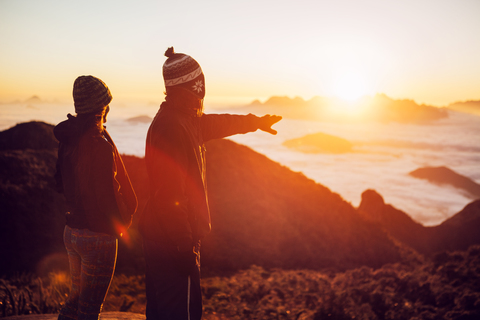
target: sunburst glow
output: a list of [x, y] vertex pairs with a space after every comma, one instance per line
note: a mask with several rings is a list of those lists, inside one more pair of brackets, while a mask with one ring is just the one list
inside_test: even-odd
[[334, 92], [337, 97], [348, 101], [352, 101], [356, 100], [362, 96], [366, 94], [366, 82], [364, 78], [360, 74], [352, 72], [348, 72], [339, 76], [334, 83]]

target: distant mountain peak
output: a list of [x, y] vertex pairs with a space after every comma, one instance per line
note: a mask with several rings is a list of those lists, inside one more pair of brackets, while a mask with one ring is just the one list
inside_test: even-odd
[[24, 101], [30, 103], [36, 103], [34, 102], [38, 103], [43, 102], [41, 98], [39, 96], [35, 95], [32, 96], [26, 100]]
[[462, 190], [466, 192], [466, 195], [474, 199], [480, 199], [480, 185], [468, 177], [461, 175], [447, 167], [443, 166], [439, 167], [425, 167], [419, 168], [409, 173], [409, 175], [420, 179], [424, 179], [436, 184], [441, 185], [450, 185]]
[[291, 98], [287, 96], [272, 96], [263, 104], [267, 105], [288, 106], [293, 106], [301, 104], [305, 104], [306, 101], [302, 98], [297, 96], [298, 97]]
[[367, 189], [362, 193], [361, 197], [362, 199], [362, 203], [366, 205], [384, 205], [385, 203], [383, 197], [375, 190], [371, 189]]
[[480, 116], [480, 101], [468, 100], [469, 101], [457, 102], [456, 102], [447, 106], [447, 109], [453, 110], [459, 112], [467, 113], [472, 114], [479, 116]]
[[264, 112], [275, 113], [281, 115], [285, 118], [341, 122], [348, 121], [360, 121], [364, 120], [368, 121], [410, 123], [427, 123], [444, 118], [448, 117], [448, 111], [433, 106], [422, 104], [417, 104], [414, 100], [408, 99], [392, 99], [383, 93], [379, 93], [374, 96], [365, 96], [354, 102], [348, 103], [349, 107], [342, 112], [343, 106], [346, 103], [339, 98], [315, 96], [308, 100], [298, 97], [291, 98], [287, 96], [272, 96], [263, 103], [257, 100], [245, 107], [251, 112]]
[[140, 116], [132, 117], [127, 119], [128, 122], [137, 123], [150, 123], [152, 122], [152, 118], [150, 116], [144, 115], [138, 115]]

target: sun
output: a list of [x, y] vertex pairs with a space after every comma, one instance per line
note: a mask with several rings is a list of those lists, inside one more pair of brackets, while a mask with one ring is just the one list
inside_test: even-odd
[[366, 94], [366, 82], [365, 78], [358, 73], [354, 72], [345, 72], [338, 76], [334, 81], [333, 87], [335, 96], [341, 99], [349, 101], [354, 101]]

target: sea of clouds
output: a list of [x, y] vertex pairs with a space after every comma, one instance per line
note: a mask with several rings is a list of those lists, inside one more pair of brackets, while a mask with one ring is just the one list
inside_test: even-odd
[[[374, 189], [382, 195], [386, 202], [407, 213], [415, 220], [425, 225], [436, 225], [456, 213], [473, 200], [461, 190], [445, 185], [436, 185], [424, 180], [411, 177], [408, 173], [420, 167], [431, 166], [445, 166], [480, 183], [480, 117], [450, 111], [449, 117], [427, 125], [388, 123], [344, 124], [313, 121], [284, 119], [273, 127], [279, 132], [275, 136], [261, 131], [229, 137], [235, 142], [246, 145], [294, 171], [302, 172], [308, 177], [336, 192], [356, 207], [360, 204], [362, 192], [368, 189]], [[128, 121], [129, 118], [145, 115], [153, 118], [158, 109], [156, 105], [124, 105], [112, 103], [107, 123], [107, 127], [121, 153], [143, 156], [145, 148], [145, 138], [149, 123]], [[66, 103], [12, 103], [0, 105], [0, 130], [4, 130], [18, 123], [36, 120], [54, 124], [66, 119], [66, 113], [73, 113], [73, 105]], [[307, 154], [292, 150], [282, 145], [285, 140], [302, 137], [318, 131], [346, 139], [354, 144], [353, 152], [341, 154]], [[206, 112], [232, 112], [239, 113], [239, 109], [212, 110], [207, 108]]]

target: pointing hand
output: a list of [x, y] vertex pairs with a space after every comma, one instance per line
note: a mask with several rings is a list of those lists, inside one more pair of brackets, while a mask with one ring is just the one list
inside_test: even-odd
[[266, 115], [262, 117], [261, 116], [259, 123], [259, 129], [261, 130], [272, 134], [275, 135], [277, 134], [277, 131], [271, 128], [272, 125], [280, 121], [282, 118], [281, 116], [271, 115]]

